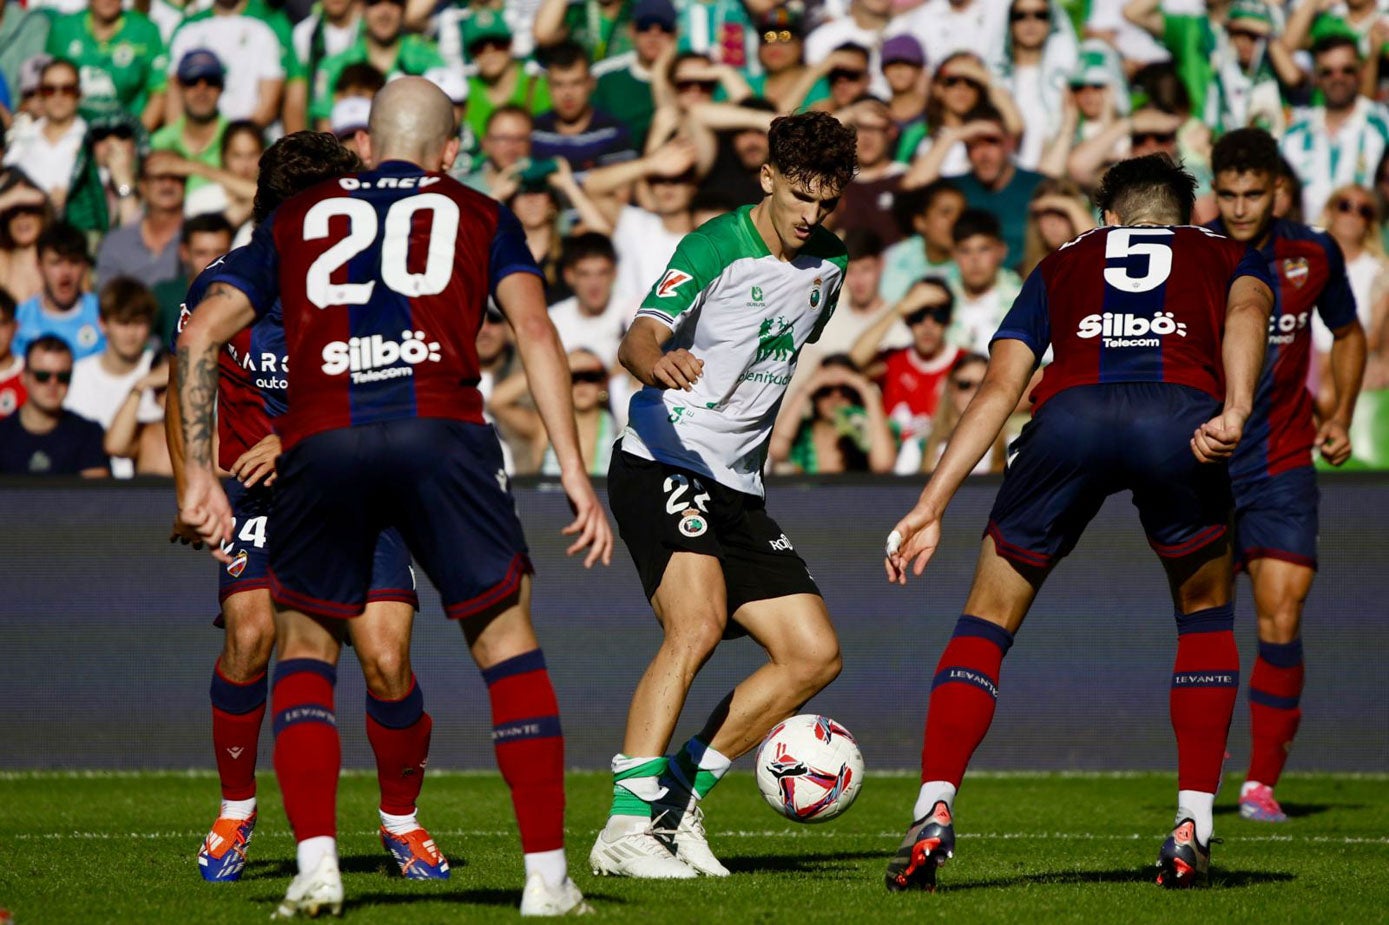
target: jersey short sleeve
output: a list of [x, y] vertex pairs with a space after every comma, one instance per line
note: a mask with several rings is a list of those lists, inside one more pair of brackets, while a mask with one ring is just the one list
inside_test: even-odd
[[706, 289], [722, 268], [717, 250], [705, 235], [696, 232], [687, 235], [680, 241], [664, 273], [648, 293], [637, 313], [637, 317], [650, 317], [674, 329], [680, 317], [702, 303]]
[[1344, 256], [1339, 245], [1330, 235], [1322, 233], [1317, 235], [1318, 242], [1326, 252], [1328, 268], [1328, 279], [1317, 302], [1317, 311], [1326, 327], [1333, 332], [1357, 320], [1357, 307], [1347, 274]]
[[[1246, 276], [1253, 277], [1273, 289], [1276, 283], [1270, 274], [1267, 261], [1263, 254], [1251, 247], [1246, 249], [1232, 275], [1230, 281], [1231, 287], [1237, 279]], [[1340, 276], [1344, 279], [1344, 265]]]
[[1046, 281], [1038, 267], [1027, 278], [1013, 304], [990, 341], [990, 345], [999, 339], [1014, 339], [1024, 342], [1040, 361], [1050, 346], [1050, 329]]
[[257, 319], [265, 316], [279, 299], [279, 256], [274, 239], [274, 215], [258, 226], [249, 243], [232, 251], [210, 265], [195, 281], [190, 290], [190, 296], [194, 288], [201, 286], [204, 292], [215, 283], [224, 283], [241, 291], [251, 303]]
[[497, 285], [507, 276], [517, 272], [527, 272], [543, 278], [543, 274], [527, 245], [523, 228], [513, 212], [504, 205], [498, 205], [497, 225], [490, 250], [489, 281], [489, 291], [495, 297]]

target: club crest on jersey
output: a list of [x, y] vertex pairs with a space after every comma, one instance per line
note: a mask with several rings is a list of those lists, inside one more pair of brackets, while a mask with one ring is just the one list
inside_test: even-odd
[[393, 341], [378, 335], [367, 337], [354, 337], [347, 341], [332, 341], [322, 349], [322, 372], [331, 376], [350, 371], [352, 383], [363, 383], [414, 375], [413, 367], [423, 362], [441, 362], [441, 347], [438, 341], [427, 341], [425, 332], [404, 330], [399, 341]]
[[821, 295], [822, 279], [818, 276], [813, 282], [813, 287], [809, 297], [809, 303], [811, 308], [816, 308], [821, 300]]
[[707, 532], [708, 526], [707, 520], [693, 507], [685, 509], [681, 514], [681, 519], [678, 526], [679, 531], [688, 538], [698, 537]]
[[655, 288], [655, 295], [659, 298], [675, 297], [680, 286], [692, 279], [691, 275], [670, 267]]
[[1188, 335], [1186, 323], [1176, 321], [1173, 312], [1156, 311], [1150, 319], [1132, 313], [1096, 313], [1085, 316], [1078, 325], [1077, 336], [1083, 340], [1103, 336], [1103, 345], [1108, 348], [1131, 347], [1156, 347], [1161, 345], [1161, 337], [1174, 333], [1184, 337]]
[[1302, 257], [1288, 258], [1283, 261], [1283, 274], [1285, 279], [1296, 288], [1300, 289], [1307, 283], [1309, 276], [1309, 264], [1306, 258]]
[[226, 569], [229, 575], [233, 578], [239, 578], [245, 570], [248, 560], [248, 552], [244, 549], [239, 551], [233, 561], [226, 565]]

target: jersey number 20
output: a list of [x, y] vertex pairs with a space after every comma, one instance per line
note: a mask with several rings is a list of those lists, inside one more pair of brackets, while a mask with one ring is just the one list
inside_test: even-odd
[[[439, 193], [422, 193], [402, 199], [392, 204], [386, 214], [381, 249], [380, 281], [393, 291], [409, 297], [436, 295], [445, 289], [452, 276], [460, 210], [453, 200]], [[330, 277], [351, 260], [374, 244], [380, 230], [376, 208], [366, 200], [337, 197], [319, 201], [304, 214], [303, 239], [309, 241], [328, 237], [330, 220], [340, 215], [349, 219], [349, 234], [321, 254], [312, 264], [307, 272], [306, 291], [308, 299], [320, 309], [336, 305], [364, 305], [371, 299], [376, 280], [358, 283], [333, 283]], [[428, 210], [431, 216], [424, 270], [421, 274], [408, 272], [407, 263], [413, 218], [421, 210]]]

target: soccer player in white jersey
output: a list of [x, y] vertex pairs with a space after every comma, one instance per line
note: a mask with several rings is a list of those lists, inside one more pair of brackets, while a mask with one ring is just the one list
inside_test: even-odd
[[[646, 387], [631, 398], [629, 424], [615, 450], [609, 474], [610, 503], [665, 638], [634, 692], [621, 753], [613, 757], [614, 793], [611, 813], [589, 856], [594, 873], [657, 879], [728, 875], [706, 843], [699, 804], [731, 764], [836, 677], [840, 668], [839, 644], [821, 595], [791, 541], [767, 514], [762, 476], [771, 430], [802, 346], [817, 339], [835, 308], [848, 259], [842, 242], [821, 226], [856, 171], [855, 132], [827, 114], [815, 112], [779, 118], [770, 126], [770, 157], [759, 173], [765, 199], [710, 221], [682, 239], [664, 274], [649, 293], [621, 345], [619, 360]], [[696, 736], [666, 757], [689, 687], [722, 638], [748, 635], [768, 652], [768, 661], [726, 696]]]

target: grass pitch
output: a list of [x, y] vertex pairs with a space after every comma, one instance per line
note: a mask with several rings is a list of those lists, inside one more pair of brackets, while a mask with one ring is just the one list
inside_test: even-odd
[[[709, 801], [707, 822], [714, 851], [735, 873], [727, 880], [651, 883], [593, 877], [585, 864], [591, 840], [604, 819], [611, 785], [607, 774], [575, 773], [569, 777], [569, 853], [575, 878], [604, 921], [678, 923], [942, 921], [1227, 922], [1372, 922], [1389, 917], [1389, 805], [1382, 799], [1386, 777], [1294, 775], [1278, 791], [1293, 819], [1280, 825], [1246, 822], [1233, 809], [1237, 778], [1228, 778], [1219, 804], [1211, 889], [1186, 893], [1165, 892], [1153, 884], [1153, 860], [1171, 820], [1176, 787], [1171, 775], [978, 775], [968, 780], [957, 803], [958, 856], [942, 870], [937, 895], [886, 893], [882, 871], [903, 832], [917, 786], [911, 776], [870, 776], [850, 813], [826, 825], [804, 826], [785, 822], [764, 805], [749, 774], [731, 774]], [[200, 881], [194, 855], [216, 805], [216, 780], [207, 774], [26, 773], [0, 774], [0, 908], [9, 908], [17, 925], [48, 923], [263, 923], [281, 898], [293, 871], [293, 847], [272, 775], [261, 775], [261, 817], [242, 882], [222, 886]], [[375, 777], [355, 773], [342, 779], [339, 801], [340, 840], [347, 900], [345, 918], [358, 924], [514, 921], [522, 882], [518, 844], [506, 789], [497, 775], [430, 773], [420, 815], [452, 862], [453, 878], [445, 883], [404, 882], [376, 839]]]

